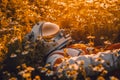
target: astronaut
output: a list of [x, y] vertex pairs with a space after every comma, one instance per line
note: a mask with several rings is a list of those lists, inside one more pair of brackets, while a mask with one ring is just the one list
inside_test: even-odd
[[[117, 53], [119, 54], [120, 50], [120, 48], [119, 46], [117, 50], [116, 48], [113, 52], [111, 50], [107, 50], [103, 52], [99, 52], [96, 47], [89, 48], [84, 44], [74, 44], [70, 45], [73, 41], [73, 40], [69, 34], [65, 35], [65, 31], [59, 28], [59, 26], [53, 23], [49, 22], [40, 22], [36, 24], [33, 27], [33, 28], [30, 33], [26, 35], [26, 39], [31, 41], [34, 42], [38, 39], [38, 36], [42, 42], [43, 40], [43, 42], [45, 46], [47, 45], [49, 49], [49, 51], [48, 49], [46, 53], [45, 51], [44, 61], [45, 61], [47, 65], [49, 63], [50, 64], [52, 69], [57, 70], [61, 67], [65, 65], [64, 64], [63, 58], [68, 57], [72, 57], [67, 60], [66, 61], [70, 64], [77, 64], [75, 63], [81, 60], [83, 60], [85, 64], [84, 63], [84, 68], [88, 68], [90, 64], [95, 65], [97, 64], [95, 60], [98, 58], [100, 58], [104, 60], [105, 61], [109, 61], [111, 67], [112, 66], [117, 66], [118, 61], [119, 57], [120, 56], [116, 56], [116, 52]], [[109, 67], [105, 64], [107, 63], [103, 63], [101, 64], [105, 66], [104, 67], [108, 68]], [[57, 64], [59, 64], [59, 66], [57, 67], [54, 66]], [[89, 54], [90, 51], [91, 53], [91, 50], [93, 54]], [[118, 45], [120, 45], [119, 43]], [[112, 47], [111, 49], [113, 49]], [[89, 75], [89, 72], [88, 73]]]

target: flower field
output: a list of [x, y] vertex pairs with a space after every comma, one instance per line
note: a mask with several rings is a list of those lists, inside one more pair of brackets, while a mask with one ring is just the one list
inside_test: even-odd
[[[87, 76], [87, 73], [82, 65], [85, 65], [84, 61], [77, 62], [82, 66], [72, 65], [66, 62], [66, 61], [72, 57], [66, 57], [66, 58], [62, 60], [67, 63], [66, 64], [66, 65], [59, 69], [57, 74], [57, 76], [55, 71], [50, 68], [50, 64], [45, 64], [44, 60], [43, 62], [44, 53], [48, 48], [42, 45], [42, 43], [40, 40], [36, 42], [31, 42], [24, 39], [24, 36], [29, 33], [35, 24], [41, 21], [51, 22], [59, 25], [61, 29], [65, 29], [67, 34], [68, 33], [69, 33], [75, 41], [75, 43], [79, 43], [80, 41], [86, 44], [92, 43], [95, 47], [101, 47], [97, 50], [100, 51], [105, 51], [107, 45], [111, 44], [118, 43], [120, 42], [120, 0], [0, 0], [0, 80], [119, 80], [120, 78], [120, 65], [119, 63], [117, 68], [112, 67], [110, 71], [108, 71], [101, 65], [94, 66], [90, 65], [90, 69], [91, 68], [98, 73], [91, 76]], [[96, 61], [98, 61], [102, 63], [105, 61], [100, 58], [97, 58]], [[66, 67], [72, 68], [72, 70], [63, 71], [68, 68]], [[119, 56], [119, 52], [114, 55]], [[105, 62], [108, 64], [109, 66], [109, 62]], [[59, 65], [54, 65], [57, 66]]]

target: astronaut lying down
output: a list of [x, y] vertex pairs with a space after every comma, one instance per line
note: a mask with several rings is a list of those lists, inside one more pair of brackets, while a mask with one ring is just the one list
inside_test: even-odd
[[[111, 70], [112, 67], [117, 68], [118, 68], [118, 64], [120, 64], [120, 60], [119, 56], [120, 52], [120, 44], [118, 43], [111, 45], [106, 48], [106, 50], [100, 52], [96, 47], [91, 47], [87, 46], [84, 44], [73, 44], [69, 46], [66, 46], [72, 42], [72, 37], [71, 39], [70, 35], [66, 35], [64, 34], [64, 30], [60, 30], [58, 25], [54, 24], [55, 23], [45, 22], [40, 22], [33, 26], [33, 27], [32, 31], [28, 34], [26, 36], [27, 39], [32, 41], [34, 42], [36, 41], [38, 37], [40, 37], [42, 42], [45, 44], [43, 45], [48, 47], [48, 49], [45, 53], [44, 59], [45, 59], [46, 64], [50, 64], [52, 69], [56, 71], [58, 74], [60, 69], [65, 69], [62, 71], [73, 70], [79, 70], [81, 65], [86, 71], [87, 75], [94, 75], [91, 72], [97, 71], [100, 72], [104, 69]], [[50, 39], [49, 42], [44, 39], [48, 38]], [[94, 66], [98, 66], [100, 68], [98, 68]]]

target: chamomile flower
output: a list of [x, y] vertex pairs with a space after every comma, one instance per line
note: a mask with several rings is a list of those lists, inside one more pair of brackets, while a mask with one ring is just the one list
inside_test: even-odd
[[111, 75], [110, 80], [119, 80], [117, 77], [112, 76]]
[[104, 63], [105, 61], [101, 58], [99, 57], [95, 59], [95, 63], [96, 62]]
[[47, 71], [48, 69], [44, 67], [42, 68], [41, 69], [41, 73], [43, 73]]
[[27, 45], [26, 44], [25, 49], [27, 49], [31, 46]]
[[34, 68], [29, 66], [29, 67], [26, 68], [27, 71], [34, 71], [35, 69]]
[[78, 60], [80, 61], [76, 61], [78, 65], [84, 65], [84, 60]]
[[22, 66], [17, 66], [16, 69], [20, 69], [21, 67]]
[[72, 77], [76, 77], [78, 74], [79, 73], [75, 70], [73, 70], [70, 72], [71, 76]]
[[17, 57], [17, 55], [13, 53], [12, 53], [10, 57], [13, 58]]
[[8, 80], [18, 80], [16, 77], [12, 77]]
[[109, 72], [107, 70], [103, 70], [101, 74], [103, 76]]
[[59, 68], [57, 72], [59, 73], [62, 73], [63, 71], [63, 69], [61, 68], [60, 69]]
[[50, 64], [49, 63], [44, 66], [46, 67], [50, 67]]
[[29, 53], [29, 51], [24, 51], [20, 54], [25, 55]]
[[26, 72], [23, 70], [19, 72], [18, 71], [18, 75], [22, 75]]
[[69, 64], [69, 69], [79, 70], [77, 69], [79, 68], [77, 64], [71, 64], [70, 66]]
[[27, 72], [22, 75], [23, 78], [27, 78], [31, 76], [31, 73]]
[[41, 80], [40, 76], [38, 75], [37, 74], [33, 80]]
[[20, 66], [22, 66], [22, 68], [26, 69], [27, 67], [28, 66], [24, 63]]
[[71, 75], [70, 71], [66, 71], [66, 77], [69, 78], [71, 77]]
[[93, 0], [86, 0], [87, 3], [93, 3], [95, 1]]
[[104, 77], [100, 76], [96, 79], [99, 80], [105, 80]]
[[98, 66], [93, 67], [93, 71], [97, 71], [100, 72], [104, 70], [104, 67], [102, 65], [98, 65]]
[[46, 75], [47, 76], [51, 76], [55, 73], [53, 71], [49, 70], [47, 70]]

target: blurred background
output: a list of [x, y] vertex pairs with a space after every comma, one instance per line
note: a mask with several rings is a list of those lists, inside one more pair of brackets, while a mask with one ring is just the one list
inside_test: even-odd
[[[47, 0], [23, 0], [25, 1], [19, 0], [1, 0], [0, 3], [0, 38], [4, 39], [3, 38], [3, 36], [8, 35], [5, 37], [9, 38], [8, 34], [11, 34], [9, 35], [14, 36], [13, 33], [12, 28], [14, 29], [18, 28], [22, 33], [21, 34], [19, 33], [18, 35], [23, 36], [30, 31], [34, 24], [35, 25], [37, 22], [42, 21], [49, 21], [57, 24], [62, 28], [67, 29], [67, 30], [72, 32], [72, 35], [75, 40], [78, 41], [82, 40], [86, 42], [88, 41], [86, 37], [91, 35], [94, 36], [95, 36], [95, 45], [101, 45], [103, 40], [110, 40], [112, 43], [120, 41], [117, 39], [119, 38], [118, 36], [120, 32], [120, 1], [118, 0], [53, 0], [55, 1]], [[16, 33], [14, 34], [17, 35]]]

